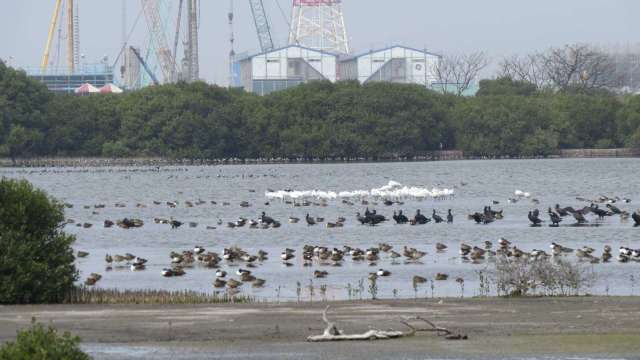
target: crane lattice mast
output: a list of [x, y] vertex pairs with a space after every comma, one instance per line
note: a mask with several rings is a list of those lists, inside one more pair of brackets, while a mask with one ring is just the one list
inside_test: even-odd
[[342, 8], [342, 0], [293, 0], [291, 26], [289, 38], [289, 44], [294, 44], [303, 46], [314, 49], [342, 54], [348, 54], [350, 50]]
[[164, 82], [169, 83], [174, 82], [176, 77], [176, 73], [174, 57], [168, 44], [167, 38], [164, 30], [160, 13], [160, 0], [141, 0], [151, 39], [152, 44], [155, 50], [156, 56], [164, 78]]
[[263, 0], [249, 0], [254, 21], [260, 46], [262, 51], [266, 52], [274, 49], [274, 44], [272, 36], [269, 22], [264, 6]]

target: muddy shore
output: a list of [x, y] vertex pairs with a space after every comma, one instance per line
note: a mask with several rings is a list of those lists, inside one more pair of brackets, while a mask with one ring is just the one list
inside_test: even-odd
[[449, 341], [430, 333], [420, 333], [413, 337], [386, 341], [312, 344], [305, 341], [307, 336], [322, 333], [324, 326], [320, 316], [327, 303], [302, 303], [199, 306], [72, 306], [66, 305], [0, 306], [0, 342], [14, 339], [17, 330], [28, 326], [32, 318], [81, 336], [84, 348], [97, 358], [106, 359], [126, 358], [187, 359], [195, 358], [318, 359], [414, 359], [459, 358], [489, 359], [500, 358], [562, 358], [574, 356], [584, 358], [638, 358], [640, 354], [640, 297], [582, 297], [578, 298], [488, 299], [467, 299], [417, 300], [331, 303], [329, 317], [348, 333], [365, 331], [371, 328], [405, 330], [399, 319], [419, 315], [434, 321], [438, 325], [469, 336], [468, 341]]

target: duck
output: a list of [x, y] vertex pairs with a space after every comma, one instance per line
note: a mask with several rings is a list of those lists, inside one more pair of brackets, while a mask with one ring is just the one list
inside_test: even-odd
[[449, 275], [444, 273], [437, 273], [435, 277], [435, 280], [438, 281], [444, 281], [448, 279]]
[[236, 272], [237, 275], [242, 276], [243, 274], [247, 274], [250, 275], [251, 273], [251, 271], [245, 269], [239, 268]]
[[146, 266], [145, 265], [144, 263], [134, 263], [130, 265], [131, 272], [132, 271], [139, 271], [144, 270]]
[[573, 249], [566, 247], [563, 246], [554, 242], [551, 243], [550, 247], [552, 250], [554, 255], [560, 255], [566, 253], [570, 253], [574, 251]]
[[193, 252], [197, 255], [204, 253], [206, 251], [204, 247], [197, 245], [196, 247], [195, 245]]
[[448, 209], [447, 218], [447, 222], [448, 224], [452, 224], [454, 219], [452, 212], [452, 210], [450, 209]]
[[386, 243], [380, 243], [378, 246], [381, 251], [385, 252], [389, 252], [393, 247], [390, 245]]
[[423, 284], [427, 282], [427, 279], [423, 277], [416, 275], [414, 275], [412, 280], [413, 284]]
[[435, 246], [437, 251], [440, 252], [444, 252], [448, 247], [448, 246], [442, 243], [438, 242]]
[[89, 254], [88, 252], [82, 251], [78, 251], [77, 253], [77, 257], [80, 258], [84, 258], [88, 256]]
[[230, 279], [229, 281], [228, 279], [226, 286], [232, 289], [233, 289], [237, 288], [242, 285], [242, 282], [238, 281], [234, 279]]
[[636, 211], [631, 215], [631, 216], [634, 221], [634, 227], [639, 227], [640, 225], [640, 210]]
[[109, 264], [111, 264], [113, 261], [113, 257], [111, 255], [107, 254], [105, 256], [105, 262]]
[[471, 246], [464, 243], [463, 242], [460, 246], [460, 252], [459, 250], [460, 255], [464, 256], [468, 255], [471, 251], [472, 247]]
[[257, 278], [253, 281], [252, 286], [252, 287], [257, 288], [263, 287], [266, 282], [266, 280]]
[[217, 278], [225, 278], [227, 274], [227, 272], [220, 269], [218, 269], [215, 274]]
[[226, 286], [227, 284], [227, 282], [219, 278], [216, 278], [213, 283], [213, 286], [216, 288], [222, 288]]
[[292, 216], [288, 218], [288, 222], [294, 224], [299, 222], [300, 220], [300, 219], [296, 217], [292, 217]]
[[162, 268], [161, 275], [164, 277], [171, 277], [175, 274], [173, 274], [173, 270], [168, 268], [164, 268], [163, 270]]
[[245, 272], [240, 276], [240, 280], [243, 282], [252, 282], [256, 280], [256, 277], [250, 274]]
[[314, 277], [317, 278], [325, 278], [328, 274], [328, 272], [326, 271], [315, 270], [314, 273]]
[[286, 250], [281, 253], [281, 258], [283, 261], [287, 261], [292, 259], [296, 256], [293, 253], [293, 251], [288, 251]]
[[391, 275], [391, 272], [387, 270], [381, 269], [379, 269], [376, 273], [376, 275], [382, 277], [386, 277]]

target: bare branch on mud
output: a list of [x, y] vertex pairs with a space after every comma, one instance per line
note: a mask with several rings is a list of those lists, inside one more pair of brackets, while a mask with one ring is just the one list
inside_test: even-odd
[[[446, 336], [447, 339], [466, 339], [466, 337], [459, 334], [453, 336], [452, 332], [445, 328], [438, 327], [432, 322], [419, 316], [399, 321], [408, 328], [407, 332], [392, 330], [371, 329], [363, 333], [357, 334], [345, 334], [344, 331], [340, 330], [335, 323], [328, 320], [327, 315], [330, 306], [327, 306], [323, 312], [322, 318], [326, 325], [327, 325], [322, 335], [313, 335], [308, 337], [306, 341], [313, 342], [342, 341], [382, 340], [394, 339], [413, 336], [418, 332], [435, 332], [439, 336]], [[417, 320], [428, 324], [431, 328], [417, 328], [408, 322], [411, 320]]]

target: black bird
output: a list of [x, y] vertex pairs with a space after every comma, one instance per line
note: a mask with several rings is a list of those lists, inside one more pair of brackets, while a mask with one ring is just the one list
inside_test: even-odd
[[588, 223], [586, 222], [588, 222], [584, 216], [584, 215], [583, 211], [575, 211], [573, 212], [572, 213], [573, 217], [575, 218], [578, 224]]
[[416, 214], [414, 217], [415, 223], [418, 224], [422, 225], [426, 224], [431, 221], [431, 220], [422, 214], [421, 213], [419, 209], [418, 211], [417, 209]]
[[632, 214], [632, 219], [633, 219], [635, 223], [634, 226], [636, 227], [640, 226], [640, 212], [638, 211], [637, 211]]
[[176, 229], [180, 227], [183, 223], [177, 220], [171, 219], [170, 223], [172, 228], [172, 229]]
[[316, 225], [316, 223], [315, 219], [314, 219], [307, 213], [305, 218], [307, 223], [309, 226], [314, 225]]
[[619, 208], [611, 204], [606, 204], [606, 207], [610, 209], [610, 211], [614, 214], [621, 214], [622, 212]]
[[528, 213], [528, 217], [532, 224], [532, 226], [538, 226], [541, 224], [542, 220], [538, 217], [536, 213], [537, 212], [537, 208], [536, 211], [531, 211]]
[[440, 223], [444, 221], [444, 219], [440, 216], [436, 214], [436, 210], [434, 208], [432, 214], [432, 219], [433, 219], [435, 223]]
[[598, 205], [591, 204], [590, 207], [591, 208], [590, 211], [591, 211], [597, 215], [599, 219], [604, 219], [604, 217], [609, 215], [608, 212], [599, 208]]
[[394, 214], [393, 218], [396, 222], [398, 224], [405, 224], [409, 222], [409, 219], [403, 214], [402, 210], [399, 210], [398, 215], [394, 210]]
[[273, 218], [266, 216], [265, 212], [262, 212], [261, 217], [261, 222], [264, 224], [271, 225], [275, 223], [275, 221]]
[[477, 224], [483, 223], [484, 219], [484, 215], [480, 213], [477, 212], [469, 216], [470, 218], [474, 220]]
[[453, 224], [453, 217], [451, 209], [448, 210], [447, 219], [447, 223], [451, 224], [452, 222]]
[[559, 226], [559, 223], [562, 222], [562, 218], [550, 208], [549, 207], [548, 212], [549, 216], [552, 223], [552, 226], [556, 227]]
[[568, 216], [569, 214], [569, 212], [564, 208], [560, 208], [560, 206], [561, 205], [557, 204], [555, 205], [555, 209], [558, 215], [562, 217]]

